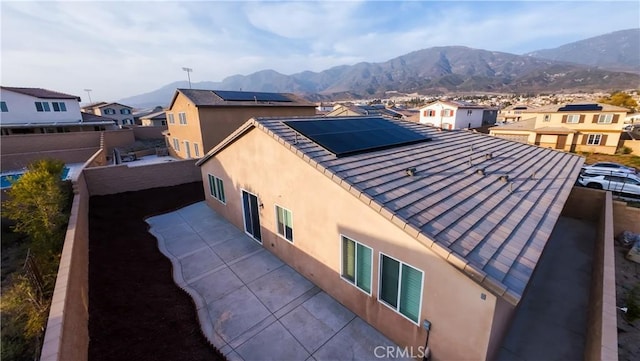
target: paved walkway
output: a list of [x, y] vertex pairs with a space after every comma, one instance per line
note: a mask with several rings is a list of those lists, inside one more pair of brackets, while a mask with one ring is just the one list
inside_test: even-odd
[[152, 234], [157, 237], [159, 248], [173, 263], [173, 275], [175, 282], [192, 296], [196, 305], [200, 323], [206, 338], [231, 360], [375, 360], [376, 347], [396, 346], [391, 341], [329, 296], [208, 207], [204, 201], [176, 211], [147, 219]]

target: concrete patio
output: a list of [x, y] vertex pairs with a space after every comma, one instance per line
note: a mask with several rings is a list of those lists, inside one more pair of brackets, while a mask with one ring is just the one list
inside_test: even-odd
[[376, 347], [396, 346], [391, 341], [284, 263], [208, 207], [205, 202], [200, 202], [173, 212], [146, 219], [151, 227], [149, 231], [157, 238], [160, 251], [170, 259], [173, 265], [173, 276], [176, 284], [190, 294], [195, 303], [201, 327], [207, 339], [231, 360], [376, 360]]

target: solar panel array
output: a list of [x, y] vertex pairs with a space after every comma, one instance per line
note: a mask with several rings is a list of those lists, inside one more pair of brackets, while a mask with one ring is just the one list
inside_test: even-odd
[[428, 141], [429, 137], [381, 118], [332, 119], [297, 121], [284, 121], [286, 125], [332, 153], [338, 157], [376, 150]]
[[290, 98], [283, 94], [279, 93], [258, 92], [236, 91], [223, 91], [217, 90], [213, 92], [221, 98], [226, 101], [248, 101], [271, 102], [293, 102]]
[[558, 109], [558, 111], [601, 111], [603, 108], [597, 104], [570, 104], [565, 106]]

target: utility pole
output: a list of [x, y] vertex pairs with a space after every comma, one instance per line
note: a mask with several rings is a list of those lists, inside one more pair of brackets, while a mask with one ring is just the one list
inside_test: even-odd
[[191, 85], [190, 76], [190, 72], [194, 71], [193, 70], [192, 68], [182, 67], [182, 70], [186, 72], [187, 72], [189, 85], [190, 90], [192, 88]]
[[92, 90], [93, 89], [84, 89], [85, 92], [87, 92], [89, 100], [89, 104], [93, 103], [92, 102], [91, 98], [90, 93]]

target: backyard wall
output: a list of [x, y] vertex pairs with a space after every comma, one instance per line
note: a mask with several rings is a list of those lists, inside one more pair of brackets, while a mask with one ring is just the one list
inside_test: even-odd
[[624, 202], [618, 201], [614, 201], [613, 204], [614, 232], [614, 236], [618, 236], [621, 232], [625, 231], [630, 231], [636, 233], [640, 233], [640, 208], [626, 206], [628, 205]]
[[622, 141], [621, 142], [621, 147], [628, 147], [632, 149], [632, 154], [636, 155], [640, 155], [640, 140], [624, 140]]
[[201, 177], [199, 168], [195, 166], [196, 159], [192, 159], [141, 166], [136, 166], [130, 167], [126, 164], [111, 166], [94, 167], [85, 169], [84, 173], [90, 195], [105, 195], [153, 188], [170, 186], [198, 181], [200, 181]]
[[89, 231], [88, 227], [89, 195], [84, 176], [82, 172], [73, 186], [74, 192], [73, 202], [59, 267], [40, 360], [50, 361], [67, 360], [85, 361], [88, 357], [88, 346], [89, 342], [88, 325], [88, 245]]
[[165, 136], [161, 133], [168, 129], [167, 126], [144, 126], [140, 127], [132, 127], [135, 139], [161, 139]]
[[616, 301], [614, 243], [614, 214], [612, 196], [610, 192], [578, 187], [574, 187], [563, 211], [563, 215], [574, 218], [583, 219], [596, 223], [597, 227], [596, 242], [592, 267], [592, 276], [588, 317], [588, 328], [586, 338], [585, 359], [590, 361], [613, 360], [618, 360]]
[[2, 171], [19, 170], [36, 160], [46, 158], [51, 158], [60, 160], [67, 164], [76, 163], [83, 163], [93, 155], [99, 148], [95, 146], [93, 147], [85, 148], [69, 149], [31, 152], [26, 153], [10, 154], [1, 153], [0, 160]]

